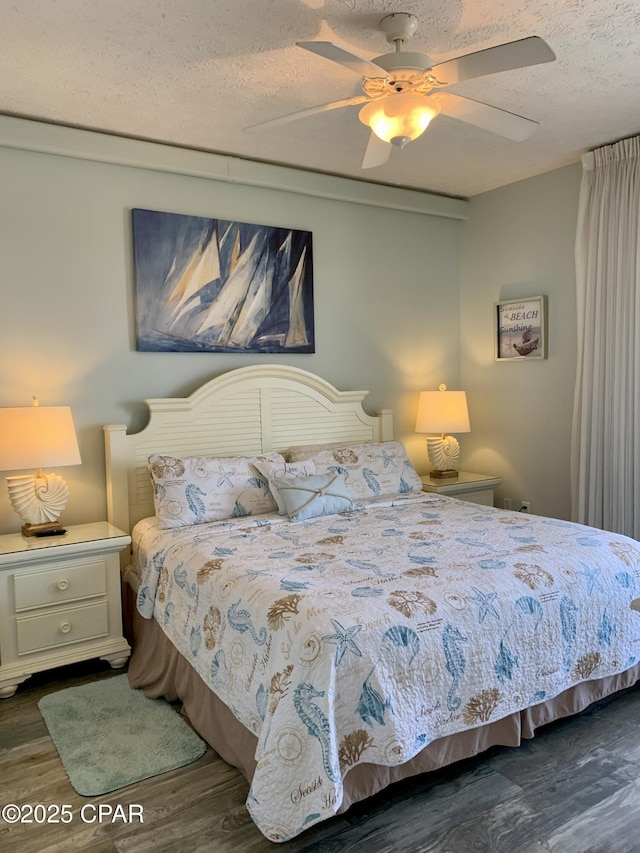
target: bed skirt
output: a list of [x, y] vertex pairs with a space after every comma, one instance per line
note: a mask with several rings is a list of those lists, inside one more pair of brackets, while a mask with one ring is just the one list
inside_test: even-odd
[[[132, 688], [143, 689], [148, 698], [163, 697], [170, 701], [181, 701], [184, 711], [194, 728], [226, 762], [238, 768], [250, 783], [256, 766], [255, 755], [257, 738], [241, 724], [227, 707], [215, 696], [188, 662], [170, 642], [156, 621], [142, 618], [135, 607], [134, 593], [129, 585], [124, 584], [124, 609], [128, 638], [134, 648], [127, 672]], [[536, 729], [548, 723], [580, 712], [594, 702], [634, 685], [640, 676], [640, 663], [628, 670], [613, 676], [581, 683], [563, 692], [553, 699], [536, 705], [497, 721], [433, 741], [408, 762], [395, 766], [360, 764], [350, 770], [344, 780], [344, 798], [338, 813], [344, 812], [354, 803], [371, 796], [393, 783], [476, 755], [494, 746], [518, 747], [522, 738], [533, 738]]]

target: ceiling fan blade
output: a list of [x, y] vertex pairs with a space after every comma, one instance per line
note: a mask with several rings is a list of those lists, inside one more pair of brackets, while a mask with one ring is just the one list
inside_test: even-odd
[[319, 56], [342, 65], [357, 74], [363, 76], [368, 76], [383, 77], [387, 76], [386, 72], [381, 67], [370, 61], [339, 46], [332, 42], [322, 41], [296, 42], [296, 45]]
[[243, 129], [248, 131], [276, 126], [300, 119], [311, 115], [344, 107], [361, 104], [370, 100], [366, 95], [360, 95], [345, 99], [331, 102], [313, 107], [249, 126]]
[[532, 120], [498, 108], [464, 97], [445, 92], [438, 94], [437, 98], [441, 105], [441, 113], [517, 142], [523, 141], [531, 136], [538, 127], [538, 123]]
[[468, 79], [543, 63], [555, 60], [555, 54], [542, 38], [535, 36], [530, 37], [464, 55], [435, 65], [430, 70], [437, 79], [446, 85], [451, 85]]
[[363, 160], [361, 169], [365, 169], [377, 167], [383, 165], [388, 161], [391, 154], [392, 145], [379, 138], [374, 132], [371, 132]]

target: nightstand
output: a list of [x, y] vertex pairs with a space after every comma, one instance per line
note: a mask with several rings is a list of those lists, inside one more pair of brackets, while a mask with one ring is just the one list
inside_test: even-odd
[[494, 489], [502, 483], [502, 478], [483, 474], [478, 474], [460, 471], [458, 477], [454, 479], [434, 479], [427, 475], [421, 477], [423, 491], [432, 492], [442, 494], [462, 500], [488, 506], [494, 506]]
[[0, 536], [0, 698], [8, 698], [14, 694], [18, 686], [35, 672], [95, 657], [107, 660], [114, 669], [125, 666], [131, 650], [123, 636], [119, 552], [130, 544], [130, 537], [109, 523], [99, 522], [68, 527], [66, 535], [51, 537], [25, 537], [19, 533]]

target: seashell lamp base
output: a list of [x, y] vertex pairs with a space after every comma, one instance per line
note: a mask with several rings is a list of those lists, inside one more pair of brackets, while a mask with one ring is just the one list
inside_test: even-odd
[[[23, 528], [24, 535], [35, 535], [55, 532], [62, 529], [57, 520], [67, 504], [69, 490], [66, 482], [58, 474], [48, 474], [43, 476], [23, 475], [7, 477], [9, 497], [14, 510], [26, 524]], [[40, 526], [39, 530], [35, 529]]]
[[428, 455], [433, 467], [430, 472], [430, 476], [435, 479], [451, 479], [459, 477], [457, 468], [460, 452], [459, 442], [452, 436], [443, 436], [439, 437], [431, 437], [427, 438]]

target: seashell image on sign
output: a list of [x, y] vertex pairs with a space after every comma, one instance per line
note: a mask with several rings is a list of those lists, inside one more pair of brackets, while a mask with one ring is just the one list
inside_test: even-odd
[[138, 351], [311, 353], [315, 351], [314, 337], [312, 245], [312, 232], [139, 209], [132, 210], [135, 279], [137, 347]]

